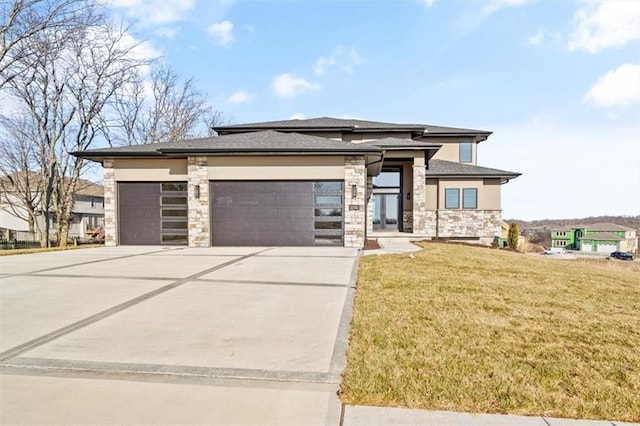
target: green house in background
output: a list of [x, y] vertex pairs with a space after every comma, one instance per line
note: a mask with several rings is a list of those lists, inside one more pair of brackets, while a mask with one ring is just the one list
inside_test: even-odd
[[620, 225], [609, 223], [596, 223], [598, 224], [565, 226], [559, 228], [553, 229], [551, 233], [552, 247], [562, 248], [584, 252], [605, 253], [610, 253], [614, 251], [619, 251], [637, 253], [638, 245], [636, 230]]

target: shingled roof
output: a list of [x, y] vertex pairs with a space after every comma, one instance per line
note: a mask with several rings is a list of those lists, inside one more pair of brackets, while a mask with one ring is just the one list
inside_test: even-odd
[[608, 232], [597, 232], [597, 233], [585, 235], [580, 238], [581, 241], [587, 240], [606, 241], [621, 241], [625, 239], [615, 235]]
[[404, 124], [380, 122], [356, 119], [343, 119], [327, 117], [285, 120], [218, 126], [213, 129], [222, 135], [240, 132], [255, 131], [272, 129], [272, 130], [292, 132], [299, 131], [345, 131], [358, 133], [363, 132], [410, 132], [422, 135], [444, 135], [451, 136], [462, 135], [475, 136], [480, 135], [487, 136], [493, 133], [488, 131], [421, 124]]
[[173, 142], [118, 147], [87, 150], [74, 153], [76, 156], [89, 159], [98, 159], [110, 157], [147, 157], [170, 156], [194, 154], [236, 154], [251, 153], [274, 154], [293, 154], [336, 153], [345, 154], [352, 153], [357, 154], [382, 153], [382, 149], [378, 147], [334, 140], [321, 137], [290, 133], [283, 133], [269, 130], [269, 131], [243, 133]]
[[498, 177], [511, 179], [519, 176], [522, 174], [513, 172], [466, 164], [436, 159], [432, 159], [429, 163], [427, 171], [427, 177]]

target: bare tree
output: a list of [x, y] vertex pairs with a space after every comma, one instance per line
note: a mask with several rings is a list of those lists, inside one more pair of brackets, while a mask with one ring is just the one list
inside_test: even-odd
[[0, 6], [0, 89], [21, 73], [27, 72], [29, 65], [37, 59], [38, 50], [34, 48], [33, 39], [39, 37], [41, 33], [53, 30], [64, 30], [69, 35], [74, 28], [78, 28], [79, 24], [86, 24], [90, 17], [97, 23], [99, 19], [99, 15], [95, 13], [98, 9], [98, 5], [93, 2], [81, 0], [2, 0]]
[[[33, 58], [24, 59], [29, 63], [29, 72], [19, 74], [8, 83], [7, 90], [26, 110], [35, 124], [41, 170], [45, 185], [42, 201], [45, 218], [45, 235], [48, 242], [50, 207], [57, 222], [57, 237], [61, 246], [66, 245], [76, 185], [85, 164], [83, 160], [70, 155], [74, 151], [87, 149], [103, 133], [101, 115], [118, 89], [134, 79], [139, 68], [147, 63], [143, 60], [135, 59], [133, 52], [136, 46], [123, 28], [109, 25], [105, 22], [95, 26], [94, 14], [87, 12], [86, 22], [77, 17], [78, 25], [71, 30], [64, 28], [54, 28], [30, 38], [30, 49], [37, 53]], [[17, 66], [26, 66], [19, 59]]]
[[[141, 75], [130, 84], [121, 87], [112, 102], [113, 115], [107, 117], [110, 145], [132, 145], [163, 142], [173, 142], [193, 137], [212, 135], [210, 130], [211, 124], [217, 124], [223, 120], [223, 114], [208, 104], [206, 94], [197, 89], [193, 77], [185, 80], [167, 66], [160, 66], [152, 70], [148, 82]], [[145, 97], [145, 91], [150, 92]]]
[[43, 190], [43, 180], [40, 173], [33, 171], [39, 169], [37, 147], [33, 133], [35, 129], [28, 116], [20, 115], [11, 119], [0, 118], [2, 132], [0, 136], [0, 183], [0, 203], [4, 209], [14, 216], [26, 221], [28, 225], [28, 231], [32, 238], [38, 233], [42, 244], [43, 235], [41, 231], [40, 215]]

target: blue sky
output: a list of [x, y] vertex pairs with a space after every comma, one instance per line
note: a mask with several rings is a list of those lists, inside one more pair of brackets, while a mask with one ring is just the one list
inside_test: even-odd
[[200, 1], [188, 0], [169, 2], [110, 0], [113, 15], [132, 25], [131, 32], [137, 40], [146, 40], [140, 51], [147, 56], [162, 55], [163, 61], [185, 76], [195, 76], [199, 87], [210, 95], [211, 101], [235, 123], [323, 116], [349, 117], [392, 122], [411, 122], [491, 130], [495, 133], [479, 148], [479, 164], [524, 173], [503, 187], [503, 217], [529, 219], [576, 217], [607, 214], [640, 215], [640, 1], [576, 2], [524, 1], [520, 0], [459, 2], [442, 1], [364, 2], [311, 1], [289, 2]]

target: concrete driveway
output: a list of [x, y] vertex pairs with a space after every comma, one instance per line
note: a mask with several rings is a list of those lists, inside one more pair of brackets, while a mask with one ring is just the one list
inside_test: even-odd
[[116, 247], [0, 257], [0, 389], [1, 393], [0, 422], [5, 423], [94, 423], [339, 424], [341, 408], [336, 393], [343, 368], [358, 252], [350, 248], [210, 248]]

